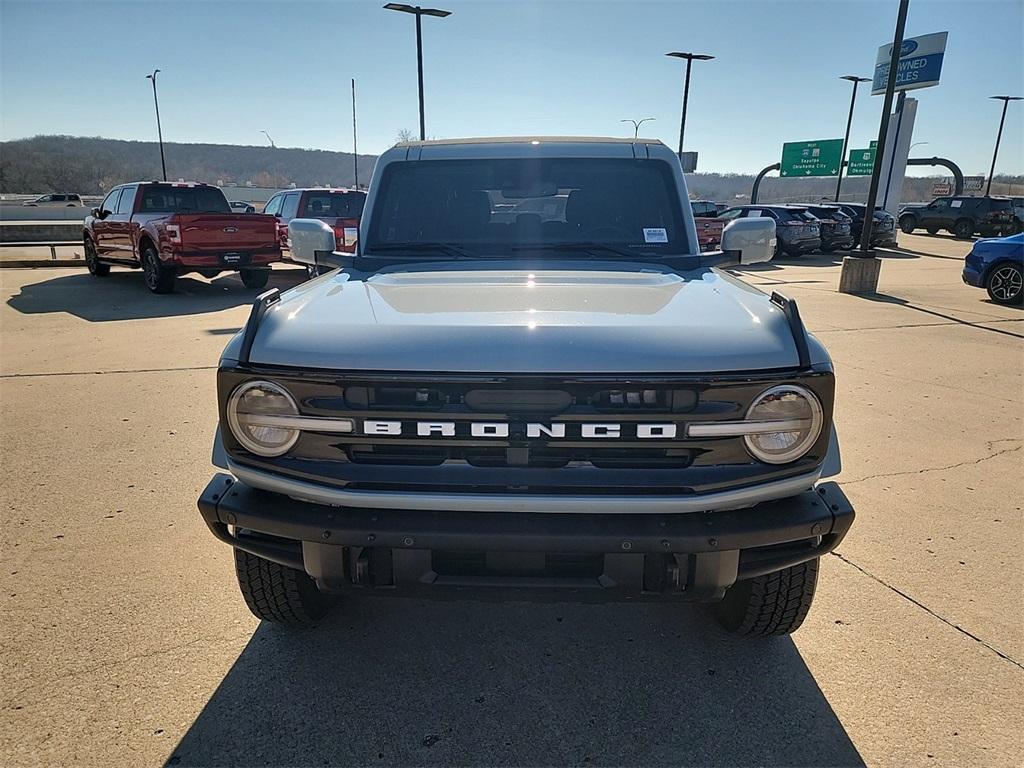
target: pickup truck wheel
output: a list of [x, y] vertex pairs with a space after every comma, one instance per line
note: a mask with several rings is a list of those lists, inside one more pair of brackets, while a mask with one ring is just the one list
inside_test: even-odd
[[915, 216], [911, 215], [904, 215], [899, 220], [900, 230], [907, 234], [912, 234], [917, 226], [917, 220]]
[[329, 608], [328, 598], [319, 592], [313, 580], [305, 573], [264, 559], [240, 550], [234, 549], [237, 580], [244, 599], [251, 612], [259, 619], [293, 627], [308, 626], [324, 616]]
[[266, 286], [269, 280], [270, 274], [270, 269], [264, 269], [260, 270], [254, 269], [248, 269], [246, 270], [240, 270], [240, 275], [243, 285], [249, 289], [260, 289]]
[[97, 277], [104, 277], [109, 275], [110, 271], [110, 265], [99, 262], [95, 246], [89, 238], [84, 241], [84, 254], [87, 268], [90, 274]]
[[1022, 303], [1024, 299], [1024, 272], [1020, 266], [1009, 262], [997, 263], [991, 270], [986, 280], [986, 287], [989, 297], [995, 302], [1002, 305], [1013, 305]]
[[144, 280], [147, 288], [152, 292], [158, 294], [166, 294], [172, 292], [174, 288], [175, 275], [174, 271], [164, 266], [161, 262], [154, 246], [148, 245], [143, 249], [141, 259], [142, 263]]
[[959, 239], [969, 239], [973, 236], [974, 230], [973, 223], [969, 220], [963, 219], [956, 222], [952, 231], [955, 237]]
[[717, 619], [725, 629], [737, 635], [757, 636], [789, 635], [801, 626], [813, 601], [819, 564], [818, 558], [807, 562], [765, 575], [737, 582], [727, 591], [724, 599], [717, 607]]

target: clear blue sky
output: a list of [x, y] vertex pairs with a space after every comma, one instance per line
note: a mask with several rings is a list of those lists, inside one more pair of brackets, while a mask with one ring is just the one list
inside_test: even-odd
[[[788, 2], [669, 1], [637, 2], [438, 0], [454, 14], [446, 19], [424, 18], [427, 135], [438, 137], [538, 134], [626, 135], [619, 118], [656, 117], [642, 132], [676, 146], [684, 64], [662, 55], [669, 50], [708, 51], [719, 58], [694, 64], [686, 148], [700, 150], [700, 170], [749, 173], [778, 160], [782, 141], [842, 137], [851, 87], [836, 77], [849, 73], [871, 76], [877, 47], [891, 39], [897, 0]], [[143, 76], [157, 66], [165, 140], [261, 145], [265, 128], [278, 145], [352, 151], [349, 77], [358, 82], [360, 150], [376, 154], [392, 144], [400, 128], [417, 129], [414, 18], [382, 10], [383, 0], [188, 2], [67, 2], [0, 0], [0, 139], [55, 133], [151, 140], [156, 138], [149, 82]], [[930, 142], [914, 151], [951, 157], [968, 173], [987, 173], [1001, 106], [985, 97], [994, 94], [1024, 95], [1024, 3], [1020, 0], [911, 0], [907, 35], [950, 31], [941, 86], [920, 91], [915, 140]], [[1024, 174], [1024, 104], [1011, 104], [997, 172]], [[862, 85], [852, 136], [853, 146], [865, 146], [877, 133], [881, 102]]]

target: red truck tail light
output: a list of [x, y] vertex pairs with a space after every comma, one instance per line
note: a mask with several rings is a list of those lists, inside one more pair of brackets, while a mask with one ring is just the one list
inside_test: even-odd
[[165, 228], [168, 238], [171, 243], [179, 244], [182, 242], [181, 237], [180, 226], [175, 224], [168, 224]]

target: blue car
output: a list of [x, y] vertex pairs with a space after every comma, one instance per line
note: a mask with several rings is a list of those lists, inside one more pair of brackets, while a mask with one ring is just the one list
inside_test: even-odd
[[1004, 305], [1020, 305], [1024, 296], [1024, 233], [1019, 233], [1008, 237], [981, 239], [975, 242], [971, 251], [966, 257], [962, 278], [967, 285], [986, 288], [990, 298], [996, 303]]

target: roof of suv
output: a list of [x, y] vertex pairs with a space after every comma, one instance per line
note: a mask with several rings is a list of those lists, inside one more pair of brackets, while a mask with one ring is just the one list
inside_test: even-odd
[[564, 143], [587, 144], [596, 143], [619, 144], [662, 144], [661, 140], [639, 138], [635, 139], [610, 137], [560, 136], [520, 136], [518, 137], [483, 137], [399, 142], [394, 147], [411, 147], [480, 144], [515, 144]]

